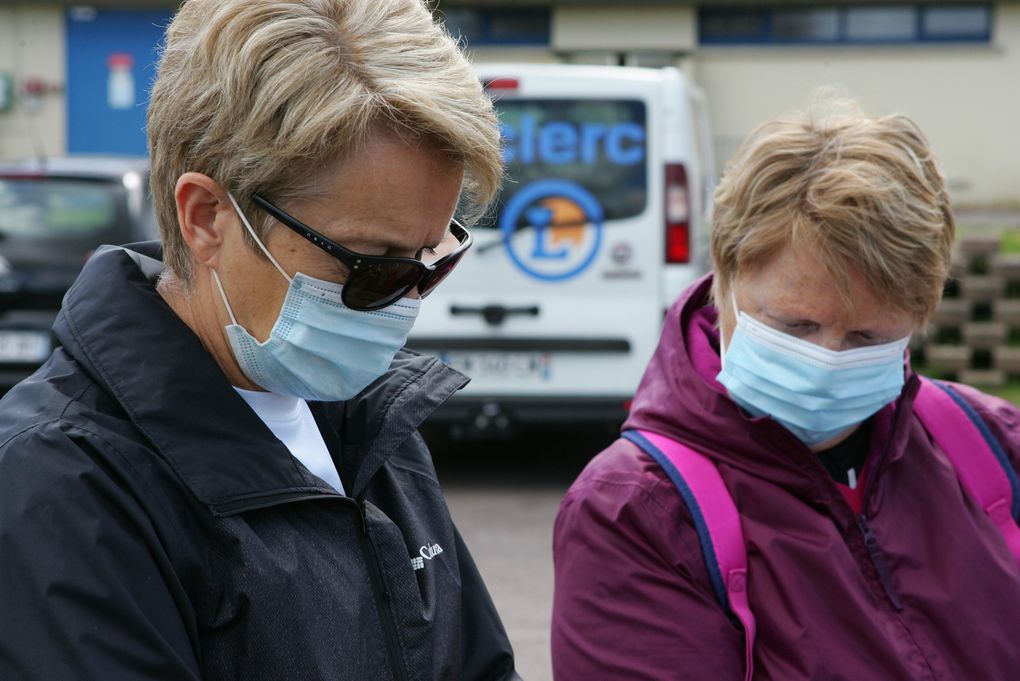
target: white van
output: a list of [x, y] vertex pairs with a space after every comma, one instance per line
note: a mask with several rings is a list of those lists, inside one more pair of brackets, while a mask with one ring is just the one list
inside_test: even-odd
[[475, 67], [494, 99], [503, 128], [507, 176], [492, 217], [473, 228], [475, 245], [460, 265], [424, 304], [408, 346], [438, 356], [473, 379], [435, 418], [461, 429], [489, 431], [552, 423], [602, 422], [619, 425], [657, 342], [664, 312], [677, 295], [708, 268], [707, 232], [715, 169], [703, 95], [679, 70], [568, 65], [484, 64]]

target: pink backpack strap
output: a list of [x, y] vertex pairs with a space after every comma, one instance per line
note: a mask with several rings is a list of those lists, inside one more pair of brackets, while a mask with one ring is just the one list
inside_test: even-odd
[[987, 514], [1000, 531], [1016, 561], [1020, 566], [1020, 527], [1017, 522], [1020, 512], [1020, 481], [1005, 452], [974, 408], [948, 384], [922, 378], [921, 387], [914, 404], [914, 411], [926, 429], [952, 464], [961, 483], [969, 495]]
[[695, 527], [716, 598], [724, 610], [739, 621], [745, 631], [745, 681], [751, 681], [753, 674], [753, 649], [756, 632], [755, 619], [749, 605], [747, 591], [747, 552], [738, 512], [715, 464], [703, 455], [672, 439], [649, 431], [628, 430], [622, 436], [638, 446], [661, 466], [678, 490], [689, 512]]

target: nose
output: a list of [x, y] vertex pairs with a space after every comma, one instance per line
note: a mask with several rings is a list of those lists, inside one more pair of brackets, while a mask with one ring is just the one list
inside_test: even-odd
[[814, 344], [831, 351], [841, 351], [851, 348], [845, 335], [841, 332], [837, 330], [822, 330], [814, 338], [808, 339]]

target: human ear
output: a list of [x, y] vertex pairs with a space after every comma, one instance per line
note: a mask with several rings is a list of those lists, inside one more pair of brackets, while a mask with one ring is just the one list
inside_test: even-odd
[[178, 179], [175, 190], [175, 197], [179, 229], [196, 263], [214, 266], [223, 242], [223, 219], [216, 219], [222, 212], [230, 209], [230, 203], [225, 190], [211, 178], [203, 174], [195, 172], [187, 172]]

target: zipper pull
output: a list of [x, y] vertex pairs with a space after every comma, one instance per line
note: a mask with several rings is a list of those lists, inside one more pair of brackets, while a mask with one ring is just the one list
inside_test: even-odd
[[863, 535], [870, 558], [878, 574], [881, 583], [887, 597], [897, 612], [901, 612], [903, 608], [902, 601], [895, 587], [892, 575], [887, 563], [882, 549], [864, 514], [860, 514], [857, 518], [859, 527]]

